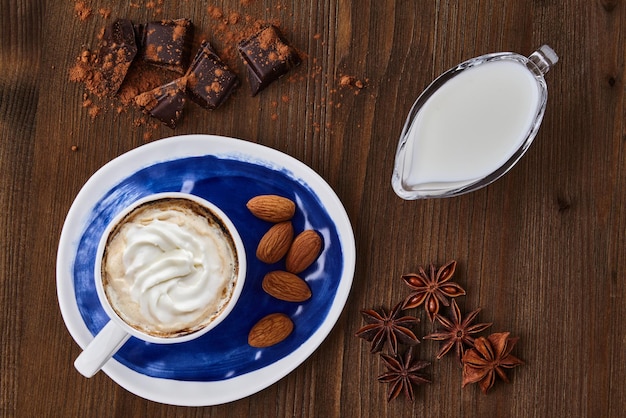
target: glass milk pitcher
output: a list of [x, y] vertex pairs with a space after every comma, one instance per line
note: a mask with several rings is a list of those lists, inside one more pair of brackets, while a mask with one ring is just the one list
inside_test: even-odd
[[556, 53], [545, 44], [527, 57], [514, 53], [506, 52], [483, 55], [466, 61], [447, 71], [434, 80], [418, 98], [412, 107], [404, 126], [397, 149], [392, 180], [393, 189], [402, 199], [412, 199], [452, 197], [473, 191], [488, 185], [502, 176], [519, 160], [529, 147], [539, 128], [544, 114], [547, 98], [547, 87], [544, 76], [558, 60]]

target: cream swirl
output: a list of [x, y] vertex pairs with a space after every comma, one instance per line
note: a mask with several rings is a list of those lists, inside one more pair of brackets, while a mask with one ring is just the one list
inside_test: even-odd
[[213, 319], [224, 308], [230, 297], [236, 274], [236, 263], [232, 243], [219, 227], [203, 216], [185, 207], [179, 207], [170, 203], [167, 207], [145, 207], [131, 218], [126, 219], [108, 245], [105, 267], [108, 277], [107, 294], [115, 310], [131, 325], [151, 334], [175, 334], [201, 328]]

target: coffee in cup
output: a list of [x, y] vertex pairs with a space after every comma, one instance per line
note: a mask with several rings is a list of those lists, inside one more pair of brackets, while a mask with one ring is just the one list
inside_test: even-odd
[[243, 243], [235, 227], [227, 216], [213, 204], [195, 195], [174, 192], [152, 195], [137, 201], [115, 217], [103, 234], [97, 250], [94, 273], [95, 284], [100, 302], [111, 320], [95, 337], [74, 363], [78, 371], [88, 377], [96, 373], [131, 335], [147, 342], [163, 344], [185, 342], [203, 335], [222, 321], [233, 308], [242, 290], [246, 272], [246, 258]]
[[189, 198], [175, 197], [165, 197], [141, 204], [125, 216], [113, 227], [106, 242], [101, 265], [101, 277], [103, 288], [110, 305], [119, 317], [132, 327], [144, 333], [157, 337], [176, 337], [196, 332], [209, 324], [224, 311], [233, 293], [237, 278], [238, 260], [234, 241], [224, 222], [214, 211]]

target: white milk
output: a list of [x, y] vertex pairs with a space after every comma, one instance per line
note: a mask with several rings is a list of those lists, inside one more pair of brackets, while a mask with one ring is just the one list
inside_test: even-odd
[[487, 176], [502, 166], [516, 151], [527, 137], [536, 117], [540, 99], [540, 88], [533, 74], [520, 62], [509, 60], [499, 60], [485, 63], [465, 70], [447, 82], [430, 97], [419, 111], [408, 131], [407, 145], [402, 176], [403, 182], [407, 187], [416, 188], [442, 185], [460, 187]]

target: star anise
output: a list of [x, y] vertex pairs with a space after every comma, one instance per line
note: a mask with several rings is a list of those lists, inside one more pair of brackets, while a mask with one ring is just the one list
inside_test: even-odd
[[462, 363], [462, 357], [466, 347], [474, 347], [474, 338], [471, 334], [476, 334], [483, 331], [493, 324], [491, 323], [482, 323], [471, 325], [482, 308], [478, 308], [471, 312], [463, 319], [459, 308], [454, 298], [451, 303], [450, 314], [450, 319], [439, 314], [436, 314], [435, 318], [444, 328], [423, 337], [425, 339], [440, 341], [446, 341], [441, 347], [437, 355], [437, 359], [441, 359], [444, 355], [448, 353], [453, 346], [455, 346], [458, 360]]
[[381, 358], [388, 371], [377, 377], [379, 381], [390, 384], [388, 392], [388, 402], [398, 397], [401, 392], [404, 392], [405, 397], [412, 401], [414, 397], [413, 385], [418, 385], [432, 382], [426, 375], [419, 372], [431, 363], [413, 358], [412, 348], [408, 348], [405, 354], [404, 358], [397, 354], [393, 356], [381, 354]]
[[478, 383], [482, 391], [486, 394], [493, 385], [497, 375], [508, 384], [509, 380], [505, 373], [505, 369], [509, 369], [524, 364], [523, 361], [510, 354], [514, 346], [517, 342], [519, 338], [509, 338], [510, 333], [505, 332], [501, 333], [495, 333], [486, 338], [482, 337], [475, 338], [474, 347], [466, 351], [463, 357], [463, 387], [471, 383]]
[[440, 303], [445, 306], [449, 306], [449, 302], [447, 298], [453, 298], [458, 296], [465, 295], [464, 289], [456, 283], [449, 281], [455, 272], [457, 262], [453, 260], [437, 269], [432, 263], [429, 267], [429, 273], [426, 273], [423, 267], [419, 267], [418, 273], [412, 273], [401, 276], [403, 280], [413, 291], [403, 302], [402, 309], [407, 309], [416, 307], [424, 303], [424, 307], [432, 323], [440, 307]]
[[363, 317], [368, 324], [357, 331], [355, 335], [372, 343], [371, 350], [372, 353], [381, 351], [386, 341], [392, 352], [396, 354], [398, 347], [398, 341], [408, 345], [414, 345], [420, 342], [410, 327], [416, 325], [420, 320], [412, 316], [405, 316], [399, 317], [402, 311], [400, 302], [388, 313], [383, 307], [378, 311], [370, 309], [361, 311]]

